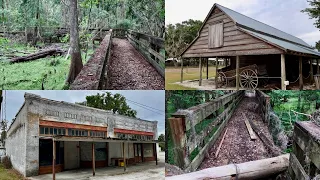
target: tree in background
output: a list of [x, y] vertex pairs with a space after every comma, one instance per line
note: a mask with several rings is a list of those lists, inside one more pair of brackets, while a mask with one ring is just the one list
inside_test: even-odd
[[[301, 12], [306, 13], [310, 16], [310, 19], [314, 19], [317, 21], [313, 24], [319, 29], [320, 29], [320, 1], [318, 0], [308, 0], [308, 2], [311, 7], [309, 8], [307, 8], [301, 11]], [[319, 41], [320, 42], [319, 40], [317, 43], [316, 41], [316, 49], [320, 51]]]
[[71, 47], [70, 51], [71, 57], [71, 63], [69, 73], [67, 80], [67, 83], [70, 84], [74, 81], [76, 77], [80, 72], [83, 66], [81, 56], [80, 45], [79, 41], [78, 22], [78, 12], [77, 7], [78, 3], [77, 0], [70, 0], [70, 43]]
[[165, 149], [165, 138], [164, 134], [160, 134], [158, 138], [159, 144], [160, 149], [161, 147], [161, 151], [164, 151]]
[[96, 95], [86, 96], [86, 102], [78, 103], [79, 104], [84, 105], [95, 108], [106, 110], [111, 110], [113, 113], [127, 116], [132, 117], [136, 117], [137, 113], [137, 111], [130, 108], [130, 107], [126, 102], [126, 98], [120, 94], [117, 94], [119, 93], [113, 95], [109, 92], [104, 93], [106, 94], [99, 94], [99, 93]]
[[172, 24], [167, 25], [166, 29], [165, 44], [166, 54], [167, 58], [178, 58], [178, 57], [183, 51], [197, 36], [197, 34], [202, 24], [202, 21], [189, 19], [188, 21], [183, 21], [182, 23], [178, 23], [174, 25]]

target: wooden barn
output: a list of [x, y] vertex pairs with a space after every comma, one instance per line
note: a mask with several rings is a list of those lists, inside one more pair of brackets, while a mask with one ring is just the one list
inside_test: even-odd
[[181, 83], [183, 80], [183, 62], [196, 58], [200, 61], [199, 65], [200, 70], [199, 87], [202, 83], [202, 73], [201, 69], [206, 63], [207, 69], [207, 80], [208, 78], [208, 58], [225, 59], [227, 66], [216, 70], [217, 75], [215, 79], [216, 88], [223, 87], [223, 88], [230, 87], [238, 89], [267, 89], [271, 87], [275, 87], [283, 90], [296, 87], [302, 90], [304, 84], [312, 85], [314, 82], [314, 76], [319, 73], [319, 61], [320, 53], [314, 49], [302, 40], [296, 37], [265, 24], [248, 17], [218, 4], [214, 4], [199, 31], [197, 36], [189, 46], [185, 49], [181, 55], [182, 59], [181, 72]]

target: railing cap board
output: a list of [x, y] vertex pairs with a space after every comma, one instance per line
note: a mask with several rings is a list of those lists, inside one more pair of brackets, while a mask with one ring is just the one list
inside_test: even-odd
[[99, 84], [101, 77], [103, 68], [105, 61], [106, 56], [108, 51], [111, 39], [111, 35], [107, 34], [103, 40], [99, 47], [84, 66], [70, 87], [71, 90], [92, 90], [97, 89], [99, 88]]
[[296, 124], [296, 126], [300, 128], [300, 129], [306, 133], [311, 137], [317, 141], [319, 144], [320, 142], [320, 127], [316, 125], [316, 124], [311, 121], [297, 121]]
[[131, 30], [128, 30], [129, 33], [137, 35], [142, 38], [148, 40], [149, 42], [158, 46], [161, 48], [164, 48], [164, 39], [162, 38], [157, 37], [141, 33]]

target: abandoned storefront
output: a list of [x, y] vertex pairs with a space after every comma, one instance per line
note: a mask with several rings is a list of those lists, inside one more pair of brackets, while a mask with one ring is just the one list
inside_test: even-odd
[[92, 168], [95, 175], [95, 167], [118, 166], [122, 166], [125, 168], [129, 164], [134, 164], [149, 161], [157, 161], [157, 152], [156, 148], [157, 138], [157, 121], [148, 121], [115, 114], [111, 112], [93, 108], [70, 103], [45, 99], [37, 95], [25, 93], [25, 101], [8, 130], [6, 142], [6, 153], [10, 158], [14, 168], [27, 177], [41, 174], [61, 172], [62, 171], [81, 168]]

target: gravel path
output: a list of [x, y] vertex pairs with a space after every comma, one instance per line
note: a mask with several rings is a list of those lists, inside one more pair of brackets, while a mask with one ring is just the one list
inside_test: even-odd
[[114, 38], [112, 42], [112, 47], [111, 58], [109, 63], [108, 72], [108, 82], [109, 84], [108, 89], [121, 90], [140, 89], [144, 90], [159, 89], [164, 89], [164, 79], [156, 70], [127, 40], [123, 39]]
[[246, 114], [247, 117], [252, 120], [257, 127], [265, 134], [268, 139], [272, 142], [271, 136], [266, 125], [263, 122], [258, 112], [258, 103], [256, 98], [249, 98], [245, 97], [240, 103], [234, 112], [227, 125], [228, 131], [222, 144], [219, 155], [215, 159], [215, 153], [221, 141], [223, 135], [225, 131], [221, 133], [221, 135], [218, 140], [215, 144], [209, 151], [208, 155], [203, 161], [199, 168], [199, 169], [203, 169], [213, 167], [225, 165], [232, 163], [241, 163], [249, 161], [257, 160], [271, 157], [267, 150], [264, 146], [263, 142], [259, 138], [256, 140], [251, 140], [244, 121], [244, 116], [243, 118], [242, 113]]

